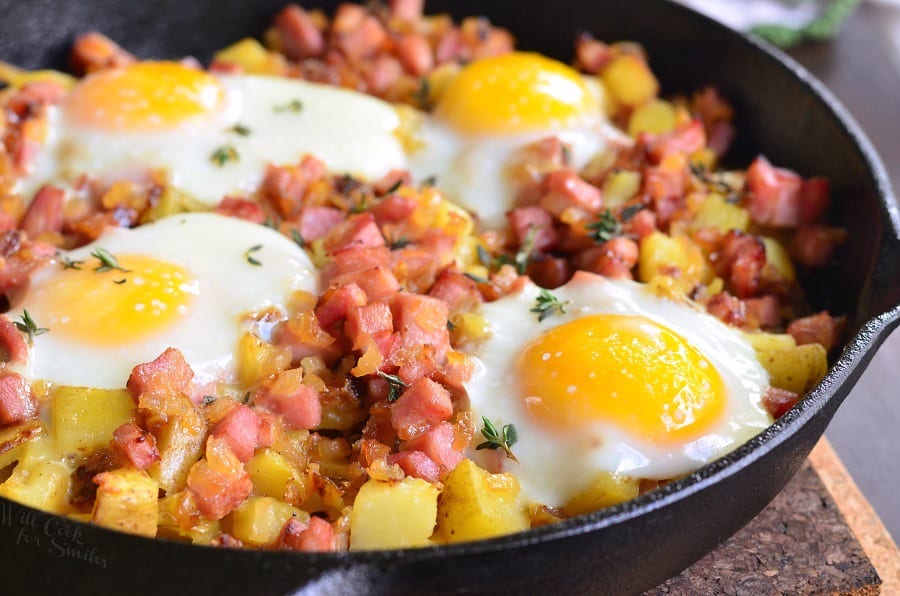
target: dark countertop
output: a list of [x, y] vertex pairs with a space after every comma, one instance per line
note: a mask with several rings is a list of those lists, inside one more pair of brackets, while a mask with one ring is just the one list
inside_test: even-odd
[[[788, 52], [823, 81], [848, 108], [868, 135], [887, 167], [896, 195], [900, 188], [900, 6], [864, 1], [835, 40], [825, 43], [807, 44]], [[884, 344], [859, 382], [838, 412], [826, 434], [863, 493], [873, 506], [896, 541], [900, 541], [900, 407], [900, 332], [895, 332]]]

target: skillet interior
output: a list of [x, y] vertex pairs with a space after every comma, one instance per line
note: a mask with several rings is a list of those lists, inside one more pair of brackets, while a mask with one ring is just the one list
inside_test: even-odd
[[[569, 60], [575, 32], [587, 29], [603, 40], [634, 39], [644, 44], [666, 92], [687, 91], [712, 81], [736, 104], [739, 139], [729, 158], [732, 165], [745, 165], [761, 150], [776, 164], [830, 177], [836, 198], [832, 221], [848, 229], [850, 237], [833, 266], [806, 280], [813, 307], [848, 313], [853, 340], [827, 377], [802, 404], [745, 447], [680, 482], [619, 507], [526, 534], [472, 544], [428, 550], [332, 555], [223, 551], [134, 538], [40, 514], [26, 532], [40, 543], [22, 543], [18, 513], [30, 511], [0, 499], [0, 545], [22, 563], [6, 570], [3, 586], [13, 591], [57, 590], [77, 579], [77, 591], [158, 591], [162, 586], [183, 591], [237, 590], [279, 594], [303, 586], [322, 592], [401, 590], [436, 592], [475, 589], [510, 592], [543, 589], [629, 593], [649, 587], [684, 568], [741, 527], [772, 499], [797, 469], [881, 341], [900, 319], [900, 220], [882, 168], [867, 142], [833, 99], [793, 63], [783, 64], [756, 45], [703, 17], [663, 0], [639, 3], [558, 1], [549, 10], [542, 0], [524, 0], [486, 3], [475, 0], [429, 1], [428, 12], [448, 11], [456, 15], [483, 14], [516, 33], [520, 46]], [[0, 58], [27, 67], [62, 66], [74, 35], [89, 28], [103, 31], [143, 58], [191, 55], [207, 60], [212, 51], [246, 35], [260, 34], [282, 2], [275, 0], [253, 2], [150, 0], [125, 7], [109, 0], [44, 0], [26, 3], [0, 0]], [[54, 528], [66, 528], [70, 536], [54, 535]]]

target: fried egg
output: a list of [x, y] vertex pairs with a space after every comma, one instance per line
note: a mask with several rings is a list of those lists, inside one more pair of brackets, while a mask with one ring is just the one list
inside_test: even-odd
[[602, 86], [560, 62], [534, 53], [514, 52], [471, 62], [450, 81], [441, 96], [432, 117], [417, 120], [409, 134], [415, 139], [409, 158], [410, 169], [418, 181], [435, 175], [439, 187], [454, 201], [476, 214], [486, 227], [499, 227], [505, 224], [504, 214], [514, 207], [518, 186], [510, 175], [510, 167], [514, 162], [516, 153], [528, 145], [544, 138], [556, 136], [569, 147], [569, 164], [578, 170], [613, 141], [627, 142], [626, 137], [609, 123], [604, 114]]
[[24, 373], [28, 378], [69, 385], [109, 388], [123, 387], [134, 365], [153, 360], [169, 346], [180, 349], [200, 381], [235, 381], [234, 356], [240, 334], [251, 325], [249, 315], [266, 311], [285, 311], [297, 290], [315, 293], [319, 289], [316, 272], [306, 253], [290, 240], [267, 227], [220, 215], [195, 213], [174, 216], [134, 229], [109, 228], [96, 242], [59, 255], [58, 259], [36, 273], [24, 295], [14, 298], [14, 307], [7, 316], [19, 321], [26, 311], [37, 327], [48, 330], [33, 337], [33, 346]]
[[372, 97], [335, 87], [284, 78], [239, 75], [217, 76], [172, 62], [141, 62], [125, 67], [99, 71], [85, 78], [66, 96], [61, 105], [50, 109], [47, 141], [37, 156], [33, 174], [23, 181], [22, 192], [28, 197], [45, 182], [70, 187], [85, 172], [103, 182], [146, 178], [149, 169], [164, 169], [173, 185], [210, 207], [229, 194], [248, 194], [259, 187], [268, 163], [296, 164], [304, 154], [313, 154], [324, 162], [330, 171], [374, 179], [405, 165], [406, 158], [395, 132], [400, 119], [392, 106]]
[[[630, 281], [608, 279], [581, 271], [567, 284], [551, 292], [557, 304], [541, 296], [541, 289], [529, 282], [519, 291], [481, 307], [492, 334], [473, 353], [480, 366], [466, 387], [477, 420], [484, 416], [497, 427], [514, 423], [519, 437], [513, 449], [519, 463], [505, 459], [506, 469], [518, 477], [526, 500], [550, 506], [562, 506], [602, 471], [645, 479], [670, 479], [690, 472], [741, 445], [773, 422], [760, 401], [768, 383], [768, 375], [738, 331], [684, 303], [658, 297], [649, 287]], [[472, 457], [483, 462], [486, 451], [472, 451]], [[548, 313], [541, 322], [537, 311], [542, 307]]]

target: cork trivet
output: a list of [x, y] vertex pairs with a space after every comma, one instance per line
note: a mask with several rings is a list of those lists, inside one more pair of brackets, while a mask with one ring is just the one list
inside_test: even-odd
[[[719, 594], [742, 595], [776, 594], [850, 594], [857, 596], [899, 593], [895, 584], [884, 584], [870, 558], [878, 553], [867, 554], [812, 464], [808, 461], [777, 498], [740, 532], [693, 566], [646, 594]], [[870, 541], [884, 546], [883, 560], [895, 562], [893, 569], [888, 562], [880, 568], [888, 580], [900, 557], [883, 528], [874, 513], [857, 490], [858, 499], [868, 507], [868, 511], [857, 504], [861, 517], [869, 517], [868, 525], [859, 525], [861, 535], [867, 532], [873, 537]], [[832, 473], [829, 481], [833, 487], [844, 487], [832, 494], [843, 499], [852, 483], [841, 465], [840, 474]], [[826, 476], [837, 469], [829, 459], [837, 461], [835, 456], [820, 450], [811, 460], [824, 469]]]

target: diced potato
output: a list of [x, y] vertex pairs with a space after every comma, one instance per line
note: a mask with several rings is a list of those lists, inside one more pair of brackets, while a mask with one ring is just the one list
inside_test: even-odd
[[268, 60], [269, 53], [257, 40], [250, 38], [245, 38], [228, 46], [214, 54], [214, 61], [219, 62], [237, 65], [243, 69], [245, 73], [251, 74], [260, 72], [265, 66]]
[[290, 350], [281, 349], [263, 340], [250, 332], [246, 332], [240, 337], [237, 353], [237, 370], [239, 379], [244, 386], [252, 386], [266, 378], [277, 374], [287, 369], [291, 360]]
[[23, 504], [52, 513], [64, 513], [68, 507], [68, 491], [70, 483], [71, 471], [59, 460], [38, 460], [32, 465], [28, 465], [27, 455], [16, 467], [10, 477], [0, 485], [0, 495]]
[[661, 232], [653, 232], [642, 239], [640, 243], [638, 270], [639, 281], [648, 282], [653, 278], [662, 275], [674, 277], [676, 286], [683, 292], [688, 292], [699, 283], [709, 281], [710, 271], [700, 248], [686, 236], [671, 237]]
[[22, 423], [0, 429], [0, 469], [3, 469], [21, 458], [28, 443], [46, 434], [43, 424], [38, 420], [31, 420]]
[[719, 194], [711, 194], [699, 204], [695, 217], [691, 224], [691, 230], [695, 231], [706, 228], [714, 228], [724, 234], [731, 230], [747, 231], [750, 221], [748, 210], [728, 202]]
[[639, 191], [642, 180], [641, 174], [637, 171], [623, 170], [610, 173], [606, 180], [603, 189], [604, 204], [606, 208], [614, 209], [620, 207], [635, 195]]
[[279, 499], [285, 499], [290, 483], [297, 480], [297, 473], [295, 469], [287, 459], [275, 450], [267, 448], [258, 452], [245, 466], [253, 485], [254, 494]]
[[745, 332], [743, 335], [744, 339], [758, 352], [767, 352], [793, 349], [797, 345], [795, 339], [790, 334], [776, 334], [761, 332]]
[[657, 96], [659, 89], [659, 84], [646, 62], [638, 55], [626, 53], [615, 57], [602, 71], [601, 77], [606, 87], [616, 102], [632, 107], [642, 105]]
[[454, 315], [451, 319], [454, 329], [454, 337], [458, 338], [462, 341], [466, 341], [477, 342], [485, 339], [491, 334], [490, 326], [485, 318], [482, 314], [471, 312], [465, 312]]
[[133, 421], [134, 402], [127, 391], [65, 386], [56, 386], [51, 393], [51, 408], [52, 432], [58, 448], [63, 452], [68, 454], [77, 453], [86, 454], [106, 444], [112, 439], [114, 430], [123, 424]]
[[191, 195], [175, 188], [170, 183], [165, 183], [161, 194], [142, 215], [140, 223], [144, 224], [156, 221], [160, 219], [181, 213], [209, 209], [204, 205]]
[[120, 468], [112, 471], [99, 474], [95, 479], [98, 485], [97, 494], [92, 513], [91, 521], [100, 526], [128, 533], [151, 537], [156, 536], [158, 515], [158, 501], [159, 485], [143, 471], [131, 468]]
[[162, 428], [157, 438], [157, 445], [161, 458], [150, 467], [149, 473], [168, 494], [184, 488], [191, 466], [202, 456], [206, 434], [206, 424], [200, 415], [191, 409], [182, 414], [172, 417]]
[[827, 351], [818, 343], [801, 345], [788, 349], [765, 351], [758, 353], [761, 363], [770, 375], [770, 382], [772, 386], [788, 390], [802, 395], [808, 391], [822, 379], [827, 371]]
[[29, 71], [18, 68], [5, 62], [0, 61], [0, 80], [12, 87], [18, 89], [28, 83], [40, 81], [53, 81], [59, 83], [68, 90], [76, 84], [76, 79], [70, 75], [54, 70], [47, 70]]
[[796, 274], [791, 259], [783, 245], [779, 241], [774, 238], [764, 236], [762, 238], [765, 248], [767, 264], [773, 267], [784, 280], [790, 282], [796, 280]]
[[438, 488], [426, 481], [418, 478], [408, 477], [398, 482], [385, 482], [369, 479], [360, 489], [354, 503], [350, 519], [350, 550], [367, 550], [425, 546], [434, 530], [437, 513]]
[[234, 512], [232, 516], [232, 534], [246, 544], [257, 546], [269, 545], [277, 540], [286, 522], [291, 518], [295, 518], [305, 522], [309, 520], [308, 513], [282, 501], [268, 497], [248, 497]]
[[668, 132], [674, 129], [677, 121], [677, 114], [675, 106], [665, 100], [654, 99], [636, 108], [629, 119], [628, 130], [629, 135], [636, 138], [641, 133], [659, 134]]
[[446, 62], [432, 70], [426, 77], [427, 83], [427, 96], [423, 98], [427, 105], [423, 107], [436, 105], [439, 101], [448, 85], [459, 72], [460, 66], [455, 62]]
[[570, 516], [585, 514], [635, 498], [639, 492], [640, 480], [627, 476], [605, 472], [598, 475], [593, 482], [574, 495], [562, 508], [563, 512]]
[[530, 522], [525, 508], [519, 499], [520, 486], [517, 479], [510, 474], [492, 474], [477, 466], [473, 461], [465, 459], [446, 477], [438, 505], [438, 520], [436, 537], [447, 542], [458, 542], [488, 538], [517, 532], [530, 528]]

